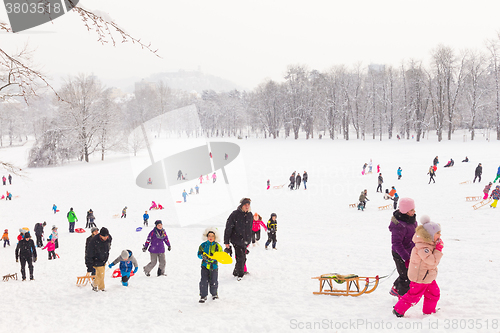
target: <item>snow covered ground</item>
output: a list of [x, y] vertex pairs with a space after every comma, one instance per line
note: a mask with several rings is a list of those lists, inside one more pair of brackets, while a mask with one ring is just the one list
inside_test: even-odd
[[[14, 253], [18, 228], [27, 227], [32, 231], [35, 223], [47, 221], [46, 235], [54, 224], [59, 227], [60, 244], [58, 260], [48, 261], [47, 252], [39, 249], [34, 282], [9, 281], [0, 283], [0, 326], [2, 332], [87, 332], [93, 330], [105, 332], [212, 332], [371, 331], [397, 330], [432, 332], [460, 330], [470, 332], [500, 332], [500, 313], [496, 287], [499, 265], [500, 210], [484, 207], [475, 211], [465, 197], [481, 195], [485, 182], [493, 180], [500, 161], [500, 142], [480, 140], [473, 142], [424, 140], [420, 142], [401, 140], [368, 141], [264, 139], [228, 140], [241, 146], [240, 156], [226, 168], [230, 184], [225, 186], [221, 173], [216, 184], [203, 183], [198, 196], [189, 196], [187, 203], [177, 203], [184, 187], [188, 192], [198, 181], [166, 190], [145, 190], [135, 185], [136, 175], [150, 163], [146, 150], [136, 156], [111, 155], [103, 163], [96, 155], [90, 163], [75, 162], [56, 168], [26, 169], [26, 178], [14, 177], [12, 186], [0, 186], [1, 193], [13, 191], [13, 201], [0, 201], [0, 230], [8, 228], [12, 247], [0, 248], [0, 276], [20, 271]], [[441, 289], [440, 312], [431, 316], [421, 315], [421, 303], [407, 312], [407, 318], [397, 319], [390, 313], [397, 300], [388, 293], [396, 274], [382, 281], [375, 293], [355, 298], [312, 295], [318, 288], [318, 282], [310, 277], [333, 272], [369, 276], [390, 274], [394, 270], [388, 226], [392, 210], [379, 211], [376, 207], [389, 204], [376, 192], [377, 174], [361, 176], [361, 166], [371, 159], [380, 166], [385, 180], [384, 189], [395, 185], [401, 197], [412, 197], [416, 203], [417, 216], [427, 213], [433, 221], [441, 223], [445, 247], [437, 281]], [[222, 233], [228, 215], [244, 194], [252, 199], [252, 210], [267, 220], [273, 211], [278, 215], [278, 251], [264, 250], [265, 235], [256, 247], [250, 246], [247, 264], [250, 273], [240, 283], [232, 277], [233, 265], [221, 265], [219, 272], [219, 300], [198, 304], [198, 285], [200, 274], [200, 261], [196, 255], [205, 226], [216, 225]], [[88, 234], [69, 234], [65, 215], [72, 206], [80, 220], [75, 227], [84, 227], [86, 210], [93, 209], [98, 227], [107, 226], [113, 238], [110, 261], [117, 257], [123, 249], [132, 249], [139, 262], [139, 271], [126, 288], [106, 270], [106, 293], [75, 287], [76, 277], [85, 274], [84, 243]], [[172, 251], [167, 253], [167, 277], [145, 277], [141, 268], [149, 262], [149, 255], [140, 250], [156, 219], [161, 219], [172, 244]], [[158, 139], [153, 142], [155, 155], [159, 158], [207, 143], [201, 139], [170, 140]], [[271, 186], [287, 184], [291, 172], [309, 173], [308, 190], [290, 191], [285, 186], [279, 190], [266, 190], [266, 180], [271, 179]], [[0, 159], [25, 166], [29, 145], [0, 150]], [[150, 212], [150, 227], [136, 233], [152, 200], [165, 206], [166, 210]], [[357, 201], [360, 191], [367, 188], [370, 201], [364, 212], [348, 207]], [[428, 185], [427, 171], [436, 155], [441, 158], [435, 184]], [[484, 165], [482, 183], [458, 185], [464, 181], [473, 179], [475, 168], [479, 162]], [[128, 206], [127, 219], [116, 217], [124, 206]], [[456, 161], [454, 168], [442, 168], [450, 157]], [[403, 177], [398, 182], [395, 170], [403, 168]], [[50, 209], [55, 202], [61, 212], [54, 215]], [[460, 163], [466, 154], [470, 163]]]

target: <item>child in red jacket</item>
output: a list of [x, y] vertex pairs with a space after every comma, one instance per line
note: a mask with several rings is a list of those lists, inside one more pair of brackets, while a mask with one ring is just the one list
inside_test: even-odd
[[56, 259], [55, 248], [55, 243], [53, 239], [50, 239], [47, 243], [45, 247], [43, 247], [43, 251], [45, 249], [47, 249], [48, 253], [48, 260]]
[[266, 226], [263, 222], [261, 216], [256, 213], [255, 212], [254, 216], [252, 228], [252, 243], [254, 247], [256, 245], [254, 244], [260, 240], [260, 228], [263, 227], [267, 232], [267, 228]]

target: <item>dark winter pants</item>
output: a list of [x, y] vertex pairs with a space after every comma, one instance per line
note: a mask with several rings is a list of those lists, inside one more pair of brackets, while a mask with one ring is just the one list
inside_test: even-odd
[[272, 247], [275, 248], [276, 246], [277, 241], [276, 236], [276, 232], [269, 232], [268, 235], [268, 240], [267, 240], [265, 245], [267, 248], [272, 241]]
[[394, 260], [399, 275], [397, 279], [395, 280], [393, 284], [399, 295], [401, 296], [407, 293], [409, 289], [410, 285], [410, 281], [407, 274], [408, 270], [406, 266], [404, 261], [399, 254], [394, 251], [392, 251], [393, 260]]
[[30, 279], [34, 278], [33, 277], [33, 269], [32, 258], [31, 256], [29, 257], [20, 257], [21, 269], [22, 279], [24, 280], [26, 279], [26, 275], [25, 268], [26, 262], [28, 265], [30, 275]]
[[7, 244], [8, 245], [10, 246], [10, 241], [8, 240], [4, 240], [4, 246], [5, 248]]
[[58, 241], [58, 239], [56, 239], [54, 243], [55, 245], [55, 249], [59, 248]]
[[96, 227], [96, 226], [95, 222], [94, 224], [95, 218], [90, 218], [87, 223], [88, 224], [87, 228], [89, 228]]
[[212, 296], [216, 296], [218, 291], [218, 269], [216, 269], [210, 270], [203, 266], [201, 268], [201, 279], [199, 285], [200, 291], [200, 295], [203, 299], [203, 297], [207, 297], [209, 289], [210, 287], [210, 293]]
[[377, 189], [376, 191], [379, 192], [379, 188], [381, 193], [382, 193], [382, 184], [378, 184]]
[[296, 184], [296, 189], [299, 189], [300, 188], [300, 184], [302, 183], [298, 182]]
[[289, 185], [290, 189], [293, 190], [295, 185], [294, 181], [293, 183], [292, 181]]
[[430, 175], [429, 183], [430, 185], [431, 179], [435, 184], [434, 176], [435, 175]]
[[260, 240], [260, 235], [261, 231], [260, 229], [257, 231], [253, 231], [252, 234], [252, 243], [256, 243], [255, 242]]
[[74, 232], [75, 226], [75, 222], [70, 222], [69, 225], [69, 232], [72, 233]]
[[476, 174], [473, 182], [475, 183], [477, 177], [478, 178], [479, 178], [478, 182], [481, 182], [481, 174]]
[[398, 180], [400, 180], [402, 176], [403, 175], [398, 175]]
[[397, 208], [397, 205], [399, 198], [400, 197], [397, 197], [393, 199], [394, 201], [394, 210], [398, 209]]
[[244, 269], [246, 262], [246, 247], [243, 247], [236, 245], [233, 244], [235, 256], [236, 261], [234, 270], [233, 271], [233, 275], [239, 277], [243, 277], [244, 275]]
[[122, 213], [121, 219], [122, 218], [126, 218], [126, 213]]
[[148, 219], [144, 219], [144, 225], [147, 226], [148, 226]]
[[36, 234], [36, 246], [39, 247], [43, 247], [42, 235]]
[[122, 285], [124, 286], [128, 286], [128, 281], [130, 278], [130, 274], [132, 273], [128, 272], [124, 272], [122, 271], [121, 273], [122, 277], [121, 282], [122, 280]]
[[48, 251], [48, 260], [56, 259], [56, 256], [55, 251]]

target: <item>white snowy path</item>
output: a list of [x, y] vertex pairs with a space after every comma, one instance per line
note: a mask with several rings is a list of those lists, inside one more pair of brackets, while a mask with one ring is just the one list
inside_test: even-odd
[[[14, 178], [12, 186], [0, 186], [1, 194], [10, 189], [15, 197], [12, 201], [0, 201], [0, 230], [8, 228], [12, 247], [0, 248], [0, 276], [20, 271], [14, 257], [17, 230], [22, 227], [33, 229], [35, 223], [47, 221], [46, 236], [54, 223], [59, 227], [60, 244], [58, 261], [47, 261], [47, 252], [39, 249], [34, 282], [9, 281], [0, 283], [0, 332], [87, 332], [95, 329], [104, 332], [277, 332], [300, 331], [380, 331], [388, 325], [396, 332], [396, 325], [417, 325], [405, 331], [439, 332], [451, 331], [453, 320], [461, 327], [467, 319], [465, 332], [498, 332], [500, 328], [492, 326], [493, 320], [500, 320], [499, 300], [497, 294], [500, 210], [487, 207], [474, 211], [464, 197], [481, 195], [485, 182], [492, 181], [500, 163], [499, 142], [470, 142], [402, 141], [282, 140], [231, 140], [241, 146], [241, 153], [234, 166], [227, 166], [234, 202], [228, 204], [229, 196], [220, 171], [217, 184], [201, 184], [200, 195], [188, 197], [188, 203], [175, 204], [181, 197], [179, 191], [139, 189], [135, 184], [138, 160], [147, 161], [149, 155], [144, 151], [137, 158], [121, 155], [110, 156], [102, 163], [96, 155], [89, 165], [76, 161], [59, 168], [27, 169], [27, 179]], [[311, 277], [330, 272], [353, 273], [363, 276], [386, 275], [393, 271], [388, 224], [393, 210], [379, 211], [376, 207], [389, 204], [376, 192], [376, 164], [381, 164], [385, 188], [395, 185], [400, 196], [415, 198], [417, 215], [428, 214], [433, 221], [441, 223], [445, 247], [437, 281], [441, 289], [440, 312], [431, 316], [421, 315], [421, 303], [409, 310], [405, 319], [397, 319], [390, 313], [396, 300], [388, 292], [396, 275], [383, 281], [374, 293], [355, 298], [312, 295], [319, 283]], [[278, 251], [264, 251], [265, 233], [258, 246], [250, 246], [247, 264], [250, 274], [238, 283], [232, 276], [233, 264], [219, 268], [219, 300], [198, 304], [199, 260], [196, 253], [204, 226], [215, 225], [223, 232], [226, 219], [243, 194], [252, 198], [252, 210], [267, 220], [273, 211], [278, 215]], [[74, 208], [79, 219], [76, 227], [84, 227], [86, 210], [93, 208], [98, 227], [107, 226], [113, 238], [110, 261], [117, 257], [123, 249], [132, 249], [139, 262], [139, 271], [126, 288], [107, 271], [105, 293], [94, 293], [88, 288], [75, 287], [76, 276], [85, 275], [84, 242], [88, 234], [69, 234], [65, 216], [70, 207]], [[167, 277], [145, 277], [141, 268], [148, 263], [149, 255], [140, 250], [156, 219], [162, 219], [172, 245], [172, 251], [167, 253]], [[309, 172], [308, 190], [265, 190], [268, 178], [272, 186], [286, 184], [293, 170]], [[25, 159], [29, 146], [0, 150], [0, 159], [26, 165]], [[150, 212], [150, 227], [140, 232], [134, 230], [142, 224], [142, 215], [153, 199], [166, 206], [167, 210]], [[155, 147], [192, 147], [202, 143], [189, 140], [155, 140]], [[364, 213], [348, 207], [366, 187], [370, 201]], [[441, 158], [435, 184], [428, 185], [427, 170], [436, 154]], [[483, 181], [479, 184], [458, 185], [461, 181], [472, 180], [478, 162], [483, 164]], [[361, 166], [373, 158], [374, 171], [372, 175], [361, 176]], [[199, 218], [196, 223], [180, 223], [178, 217], [194, 214]], [[332, 326], [298, 329], [324, 320], [333, 322]], [[450, 157], [455, 159], [455, 168], [442, 168]], [[114, 218], [128, 205], [127, 219]], [[400, 166], [404, 177], [398, 182], [395, 170]], [[223, 198], [220, 204], [205, 204], [215, 197]], [[50, 211], [54, 202], [62, 212], [55, 215]], [[248, 193], [240, 193], [242, 179]], [[431, 322], [440, 324], [437, 329], [428, 328]], [[470, 163], [460, 163], [466, 154]], [[345, 326], [355, 321], [357, 326]]]

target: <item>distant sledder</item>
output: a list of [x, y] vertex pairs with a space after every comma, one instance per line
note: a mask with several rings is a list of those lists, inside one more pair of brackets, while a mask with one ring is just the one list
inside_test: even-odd
[[359, 202], [358, 207], [357, 205], [358, 210], [362, 210], [363, 211], [366, 206], [366, 202], [369, 201], [370, 201], [367, 197], [367, 190], [365, 189], [366, 190], [362, 191], [359, 197]]

